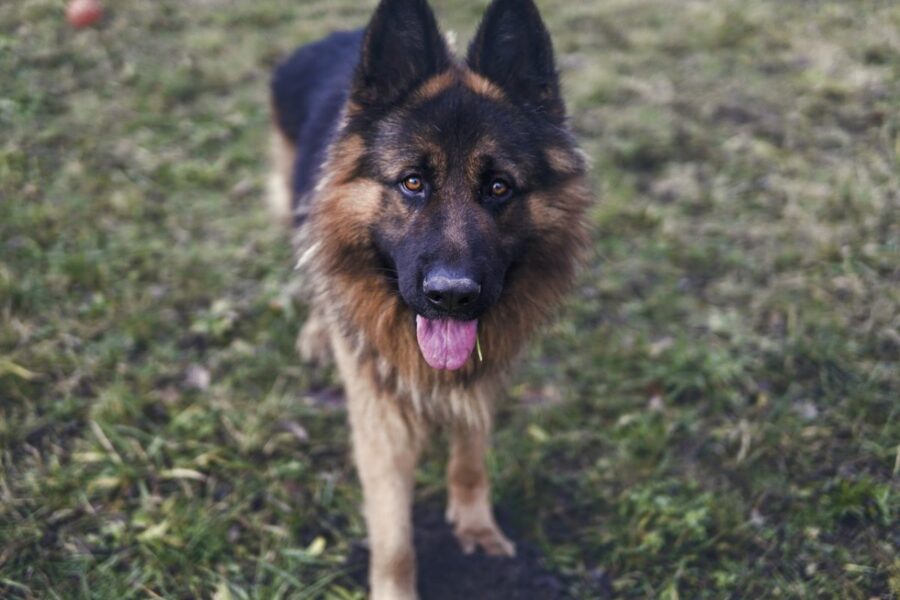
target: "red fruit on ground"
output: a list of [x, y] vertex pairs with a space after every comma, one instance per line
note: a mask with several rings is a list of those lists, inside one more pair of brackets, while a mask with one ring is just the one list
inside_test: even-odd
[[100, 20], [103, 15], [103, 8], [99, 0], [72, 0], [68, 5], [66, 11], [66, 17], [69, 23], [74, 27], [79, 29], [91, 26]]

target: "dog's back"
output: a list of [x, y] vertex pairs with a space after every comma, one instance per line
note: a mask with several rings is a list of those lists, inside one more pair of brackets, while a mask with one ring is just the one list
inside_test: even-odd
[[334, 33], [321, 40], [299, 48], [275, 69], [271, 82], [271, 94], [275, 123], [280, 138], [276, 147], [281, 174], [291, 194], [276, 211], [291, 212], [295, 226], [304, 218], [307, 210], [296, 205], [314, 189], [329, 147], [338, 128], [341, 110], [346, 103], [353, 74], [358, 62], [363, 30]]

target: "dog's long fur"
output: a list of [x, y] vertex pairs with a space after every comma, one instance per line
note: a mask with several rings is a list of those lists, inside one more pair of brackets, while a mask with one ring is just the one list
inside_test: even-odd
[[[448, 517], [465, 552], [480, 547], [491, 554], [512, 554], [515, 550], [493, 521], [485, 463], [494, 403], [502, 394], [504, 375], [537, 326], [545, 322], [570, 287], [589, 240], [585, 214], [593, 198], [586, 183], [584, 161], [568, 131], [548, 34], [532, 0], [496, 0], [490, 5], [463, 63], [450, 54], [425, 0], [382, 0], [365, 31], [339, 33], [299, 49], [275, 71], [272, 87], [276, 181], [271, 193], [290, 200], [302, 270], [309, 289], [312, 312], [298, 343], [305, 358], [321, 357], [328, 345], [345, 384], [357, 466], [363, 487], [371, 550], [370, 579], [373, 599], [415, 598], [415, 567], [410, 516], [415, 460], [434, 425], [451, 431], [451, 459], [448, 468]], [[421, 269], [430, 262], [453, 261], [480, 269], [486, 291], [475, 315], [483, 361], [473, 354], [459, 371], [436, 370], [425, 363], [417, 343], [415, 317], [432, 308], [421, 303]], [[403, 165], [416, 161], [432, 183], [428, 199], [416, 203], [397, 191]], [[496, 202], [479, 187], [488, 170], [515, 181], [515, 193], [508, 201]]]

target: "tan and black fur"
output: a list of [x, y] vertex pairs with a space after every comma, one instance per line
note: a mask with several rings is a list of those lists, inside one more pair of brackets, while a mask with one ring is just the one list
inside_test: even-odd
[[[278, 181], [272, 191], [291, 200], [302, 274], [310, 292], [312, 311], [298, 343], [305, 358], [322, 358], [329, 348], [345, 384], [357, 467], [363, 487], [371, 551], [370, 582], [373, 599], [417, 598], [411, 516], [414, 471], [419, 453], [435, 428], [445, 428], [451, 434], [447, 515], [465, 552], [480, 548], [490, 554], [513, 555], [515, 549], [495, 524], [485, 466], [494, 404], [502, 395], [504, 375], [537, 327], [546, 322], [570, 287], [588, 244], [586, 212], [593, 198], [586, 183], [584, 161], [568, 130], [549, 36], [532, 0], [495, 0], [488, 8], [464, 62], [451, 56], [425, 0], [383, 0], [365, 31], [337, 34], [301, 49], [279, 67], [272, 82]], [[459, 371], [435, 370], [423, 358], [416, 340], [415, 317], [477, 319], [483, 361], [473, 354]], [[423, 276], [437, 268], [452, 268], [478, 282], [479, 293], [469, 305], [445, 313], [421, 293]], [[402, 186], [411, 172], [427, 184], [422, 193], [412, 195]], [[493, 195], [498, 178], [512, 190], [507, 196]]]

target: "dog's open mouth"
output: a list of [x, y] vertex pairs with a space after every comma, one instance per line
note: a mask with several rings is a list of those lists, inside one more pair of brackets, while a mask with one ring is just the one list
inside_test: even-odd
[[423, 356], [428, 364], [435, 369], [446, 370], [456, 370], [463, 367], [474, 349], [477, 341], [477, 320], [463, 321], [445, 318], [441, 319], [429, 319], [417, 314], [416, 320], [417, 336], [418, 343]]

